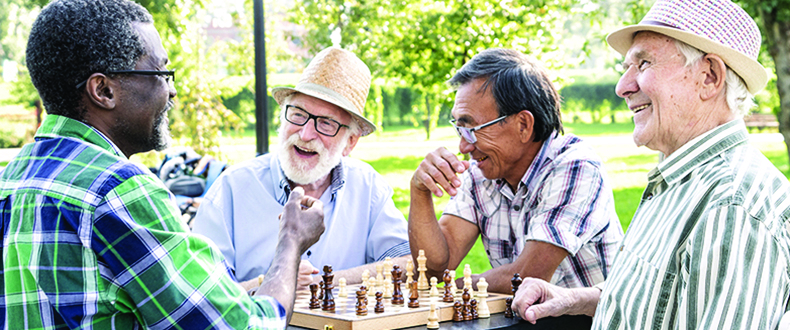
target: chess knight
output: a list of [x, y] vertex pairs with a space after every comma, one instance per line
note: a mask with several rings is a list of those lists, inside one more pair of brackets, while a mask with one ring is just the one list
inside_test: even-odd
[[302, 255], [299, 284], [303, 286], [317, 280], [318, 269], [313, 266], [332, 265], [338, 278], [345, 278], [349, 285], [360, 283], [362, 270], [375, 271], [371, 263], [381, 262], [387, 257], [393, 257], [393, 264], [405, 265], [409, 254], [406, 220], [392, 201], [393, 190], [380, 175], [367, 163], [348, 157], [361, 137], [373, 132], [377, 127], [362, 114], [370, 86], [371, 76], [368, 67], [350, 51], [332, 47], [319, 52], [304, 71], [295, 87], [277, 87], [271, 92], [280, 107], [279, 150], [253, 159], [226, 170], [209, 189], [197, 213], [193, 231], [208, 237], [218, 245], [238, 278], [246, 285], [268, 269], [272, 261], [279, 225], [278, 215], [290, 191], [301, 186], [306, 194], [322, 201], [326, 230], [318, 242]]
[[[603, 281], [623, 235], [614, 207], [612, 192], [603, 170], [601, 160], [588, 144], [572, 134], [564, 134], [560, 114], [560, 99], [547, 73], [536, 61], [517, 51], [506, 49], [490, 49], [477, 54], [456, 73], [448, 83], [457, 88], [451, 121], [459, 137], [459, 151], [468, 155], [471, 161], [461, 160], [451, 151], [440, 148], [428, 154], [413, 175], [410, 187], [409, 239], [413, 256], [425, 249], [429, 276], [440, 276], [445, 269], [456, 269], [480, 236], [493, 269], [472, 278], [474, 283], [481, 276], [488, 280], [490, 291], [505, 293], [511, 290], [510, 278], [515, 272], [527, 277], [540, 278], [563, 287], [587, 287]], [[453, 196], [437, 223], [432, 196], [442, 197], [445, 192]]]

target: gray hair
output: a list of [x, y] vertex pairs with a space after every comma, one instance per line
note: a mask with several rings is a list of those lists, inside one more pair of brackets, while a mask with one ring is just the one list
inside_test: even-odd
[[65, 116], [79, 120], [83, 119], [85, 108], [80, 102], [81, 92], [76, 86], [94, 73], [115, 70], [133, 70], [137, 60], [147, 52], [132, 24], [133, 22], [152, 23], [153, 19], [146, 9], [136, 3], [126, 0], [55, 0], [44, 8], [33, 23], [26, 50], [26, 61], [32, 82], [37, 89], [47, 113]]
[[[755, 103], [753, 99], [753, 95], [749, 92], [742, 78], [736, 74], [733, 70], [727, 67], [725, 82], [725, 93], [727, 104], [731, 112], [739, 118], [749, 113], [750, 109], [754, 107]], [[705, 54], [704, 52], [679, 40], [675, 40], [676, 49], [685, 57], [685, 64], [687, 67], [699, 61]]]

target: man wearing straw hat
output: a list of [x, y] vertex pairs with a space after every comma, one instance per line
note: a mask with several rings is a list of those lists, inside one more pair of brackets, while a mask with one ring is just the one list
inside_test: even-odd
[[[279, 87], [273, 89], [273, 96], [280, 106], [280, 147], [277, 153], [263, 155], [225, 171], [210, 188], [198, 211], [193, 231], [207, 236], [217, 244], [235, 271], [238, 280], [257, 285], [256, 278], [267, 271], [272, 260], [279, 222], [275, 210], [281, 209], [290, 191], [297, 187], [303, 187], [307, 195], [323, 201], [326, 230], [319, 241], [302, 255], [299, 284], [311, 284], [312, 275], [318, 272], [313, 266], [333, 265], [336, 278], [346, 278], [348, 283], [358, 282], [364, 269], [374, 270], [373, 265], [363, 266], [390, 257], [400, 257], [409, 254], [405, 219], [392, 200], [393, 190], [369, 164], [348, 157], [360, 138], [373, 132], [377, 128], [362, 115], [371, 80], [369, 68], [350, 51], [332, 47], [318, 53], [301, 75], [300, 80], [294, 88]], [[394, 261], [404, 267], [405, 257]]]
[[624, 71], [616, 90], [634, 113], [634, 142], [662, 153], [664, 158], [648, 176], [649, 181], [613, 266], [611, 276], [598, 288], [566, 290], [537, 280], [528, 280], [520, 289], [514, 301], [515, 311], [530, 322], [546, 316], [565, 314], [594, 314], [593, 329], [776, 329], [790, 299], [790, 241], [786, 226], [790, 212], [790, 183], [758, 150], [749, 145], [748, 136], [742, 117], [753, 106], [752, 95], [764, 87], [768, 79], [765, 70], [757, 61], [761, 40], [759, 28], [743, 9], [728, 0], [657, 1], [640, 24], [619, 29], [607, 37], [610, 46], [625, 56]]

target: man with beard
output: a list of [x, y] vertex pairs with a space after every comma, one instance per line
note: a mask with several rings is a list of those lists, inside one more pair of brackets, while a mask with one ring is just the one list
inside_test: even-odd
[[[177, 92], [173, 84], [174, 71], [167, 70], [168, 57], [148, 11], [128, 0], [56, 0], [45, 7], [33, 24], [27, 47], [27, 63], [33, 84], [39, 92], [48, 114], [36, 134], [36, 142], [26, 145], [0, 175], [0, 225], [3, 235], [0, 311], [3, 329], [119, 328], [200, 329], [241, 329], [284, 328], [293, 309], [299, 257], [323, 232], [321, 203], [294, 190], [281, 216], [272, 274], [258, 286], [256, 296], [249, 297], [233, 278], [220, 253], [203, 237], [191, 234], [181, 219], [174, 199], [161, 182], [147, 170], [127, 160], [135, 153], [168, 147], [167, 113]], [[267, 210], [276, 214], [281, 208]]]
[[305, 70], [295, 88], [275, 88], [272, 94], [280, 106], [279, 151], [275, 154], [265, 154], [225, 171], [208, 190], [195, 218], [193, 232], [206, 235], [219, 246], [240, 281], [246, 281], [245, 287], [253, 286], [274, 260], [273, 249], [276, 240], [277, 216], [268, 210], [281, 207], [290, 191], [297, 187], [303, 187], [307, 195], [323, 201], [326, 231], [318, 242], [303, 255], [299, 281], [300, 286], [310, 284], [318, 271], [314, 266], [332, 265], [335, 270], [335, 278], [345, 278], [348, 283], [358, 283], [364, 269], [375, 271], [374, 264], [392, 256], [396, 265], [404, 266], [409, 254], [405, 219], [392, 200], [393, 190], [375, 170], [366, 163], [347, 157], [361, 137], [371, 133], [377, 128], [361, 115], [370, 86], [371, 77], [368, 67], [350, 51], [332, 47], [319, 52]]
[[739, 5], [728, 0], [661, 0], [656, 2], [640, 23], [617, 30], [607, 37], [609, 45], [624, 56], [622, 75], [615, 90], [634, 113], [634, 143], [660, 152], [664, 157], [648, 175], [648, 182], [606, 282], [595, 288], [565, 289], [531, 278], [522, 284], [513, 302], [514, 312], [533, 323], [540, 318], [565, 314], [594, 314], [592, 329], [788, 329], [779, 322], [790, 306], [790, 239], [787, 226], [790, 215], [790, 185], [785, 176], [749, 142], [749, 136], [742, 118], [754, 104], [752, 96], [768, 83], [767, 70], [757, 61], [761, 46], [761, 36], [757, 24]]

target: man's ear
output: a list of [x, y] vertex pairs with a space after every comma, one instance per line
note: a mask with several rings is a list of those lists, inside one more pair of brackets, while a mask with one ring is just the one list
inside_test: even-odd
[[94, 73], [87, 81], [85, 86], [89, 101], [96, 106], [101, 108], [110, 110], [115, 108], [116, 104], [116, 90], [117, 86], [114, 81], [111, 80], [103, 74], [99, 73]]
[[523, 110], [514, 116], [517, 123], [518, 134], [522, 143], [526, 143], [532, 141], [534, 130], [534, 116], [529, 110]]
[[349, 155], [354, 148], [358, 141], [359, 137], [359, 135], [355, 134], [350, 134], [348, 138], [348, 143], [346, 147], [344, 148], [343, 153], [342, 153], [344, 157]]
[[700, 97], [704, 100], [709, 100], [722, 93], [725, 86], [725, 81], [727, 68], [726, 65], [718, 55], [712, 54], [706, 54], [700, 61], [701, 69], [704, 76], [704, 80], [700, 90]]

